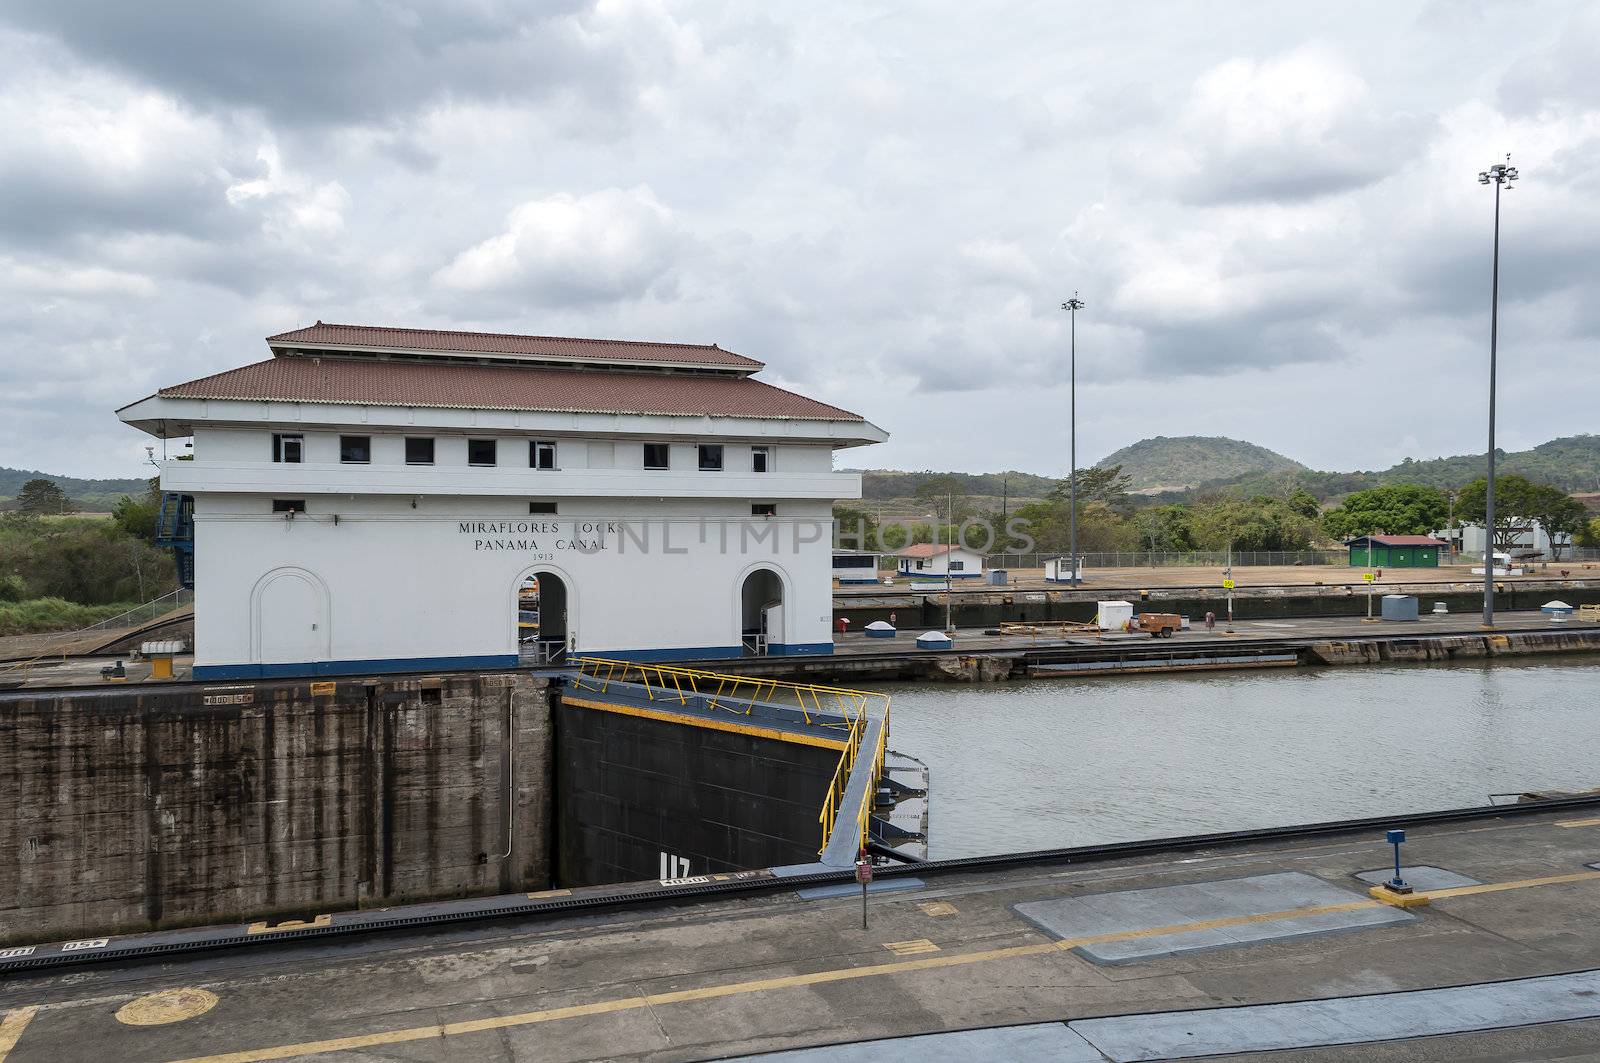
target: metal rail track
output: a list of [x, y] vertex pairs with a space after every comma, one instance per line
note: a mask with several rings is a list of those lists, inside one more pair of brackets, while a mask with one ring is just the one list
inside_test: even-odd
[[[815, 871], [780, 877], [768, 871], [742, 872], [717, 879], [652, 881], [597, 888], [592, 894], [565, 896], [518, 895], [429, 903], [394, 909], [341, 913], [339, 922], [252, 933], [242, 924], [110, 938], [102, 945], [63, 951], [59, 945], [37, 946], [54, 951], [15, 956], [19, 949], [0, 949], [0, 977], [43, 974], [70, 967], [158, 960], [210, 951], [253, 948], [270, 949], [284, 945], [500, 920], [522, 922], [626, 909], [640, 909], [854, 882], [853, 869]], [[1482, 806], [1391, 816], [1377, 816], [1301, 825], [899, 864], [877, 869], [877, 878], [921, 877], [960, 872], [981, 872], [1054, 864], [1083, 864], [1366, 832], [1600, 807], [1600, 794], [1519, 804]]]

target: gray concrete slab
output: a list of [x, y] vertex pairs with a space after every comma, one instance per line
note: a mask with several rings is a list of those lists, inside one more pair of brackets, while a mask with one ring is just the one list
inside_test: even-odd
[[[1298, 871], [1215, 881], [1030, 901], [1014, 905], [1015, 912], [1059, 940], [1245, 917], [1300, 908], [1339, 904], [1366, 899], [1361, 895]], [[1415, 917], [1391, 907], [1314, 914], [1300, 917], [1193, 930], [1081, 946], [1077, 952], [1099, 963], [1122, 963], [1177, 953], [1413, 921]]]
[[[804, 900], [832, 899], [842, 897], [859, 896], [861, 890], [859, 884], [844, 884], [807, 888], [796, 891], [796, 895]], [[922, 879], [914, 878], [876, 879], [868, 884], [868, 893], [872, 894], [922, 888], [925, 884]]]
[[1262, 1051], [1300, 1049], [1434, 1036], [1600, 1017], [1600, 970], [1469, 986], [1312, 1001], [1078, 1020], [1069, 1026], [1114, 1063], [1184, 1059]]
[[[1445, 869], [1426, 865], [1401, 865], [1402, 879], [1416, 890], [1423, 891], [1451, 888], [1481, 884], [1480, 880]], [[1355, 873], [1355, 878], [1369, 885], [1378, 885], [1386, 883], [1393, 877], [1394, 869], [1389, 867]]]
[[1106, 1057], [1063, 1024], [1059, 1022], [922, 1035], [913, 1037], [839, 1044], [751, 1056], [725, 1057], [733, 1061], [757, 1061], [761, 1063], [970, 1063], [974, 1060], [1049, 1060], [1053, 1063], [1105, 1063]]

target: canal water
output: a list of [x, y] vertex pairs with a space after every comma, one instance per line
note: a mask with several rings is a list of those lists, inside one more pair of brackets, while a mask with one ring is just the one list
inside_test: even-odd
[[1490, 793], [1543, 789], [1579, 790], [1600, 786], [1600, 664], [1568, 657], [1558, 661], [1377, 666], [1027, 681], [988, 685], [882, 684], [893, 695], [891, 747], [927, 761], [931, 771], [930, 857], [956, 857], [1487, 804]]

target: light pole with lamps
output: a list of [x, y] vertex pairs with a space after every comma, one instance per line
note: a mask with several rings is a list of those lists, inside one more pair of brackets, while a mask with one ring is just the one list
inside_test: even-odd
[[1075, 588], [1079, 585], [1079, 565], [1076, 536], [1076, 498], [1075, 489], [1076, 469], [1075, 446], [1076, 411], [1075, 388], [1075, 313], [1086, 306], [1075, 291], [1074, 296], [1060, 307], [1070, 313], [1069, 404], [1069, 563], [1071, 567], [1070, 585]]
[[1494, 185], [1495, 191], [1491, 312], [1491, 337], [1489, 370], [1488, 441], [1485, 510], [1485, 550], [1483, 604], [1483, 627], [1493, 628], [1495, 485], [1495, 414], [1496, 392], [1500, 201], [1502, 189], [1519, 178], [1518, 170], [1508, 165], [1510, 155], [1507, 163], [1497, 163], [1478, 175], [1479, 184]]

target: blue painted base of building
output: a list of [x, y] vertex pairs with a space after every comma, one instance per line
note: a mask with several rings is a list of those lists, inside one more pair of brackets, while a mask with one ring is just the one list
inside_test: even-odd
[[311, 662], [238, 664], [234, 665], [196, 665], [192, 673], [194, 679], [207, 681], [247, 679], [260, 679], [377, 674], [473, 669], [492, 669], [515, 668], [520, 663], [517, 654], [489, 655]]
[[[195, 666], [192, 675], [195, 680], [207, 681], [361, 675], [484, 669], [515, 669], [522, 665], [518, 655], [490, 655], [314, 662], [266, 663]], [[620, 660], [659, 663], [674, 661], [741, 658], [746, 655], [742, 646], [673, 648], [644, 650], [579, 651], [573, 656], [590, 656]], [[768, 656], [804, 656], [831, 655], [835, 649], [831, 642], [797, 644], [775, 644], [768, 647]]]
[[[737, 659], [746, 656], [743, 646], [717, 646], [655, 649], [580, 651], [575, 656], [590, 656], [620, 660], [655, 663], [690, 660]], [[830, 642], [799, 644], [773, 644], [768, 647], [768, 656], [809, 656], [834, 654], [834, 645]]]
[[851, 579], [839, 578], [838, 581], [841, 585], [875, 585], [879, 582], [876, 577], [872, 578]]

